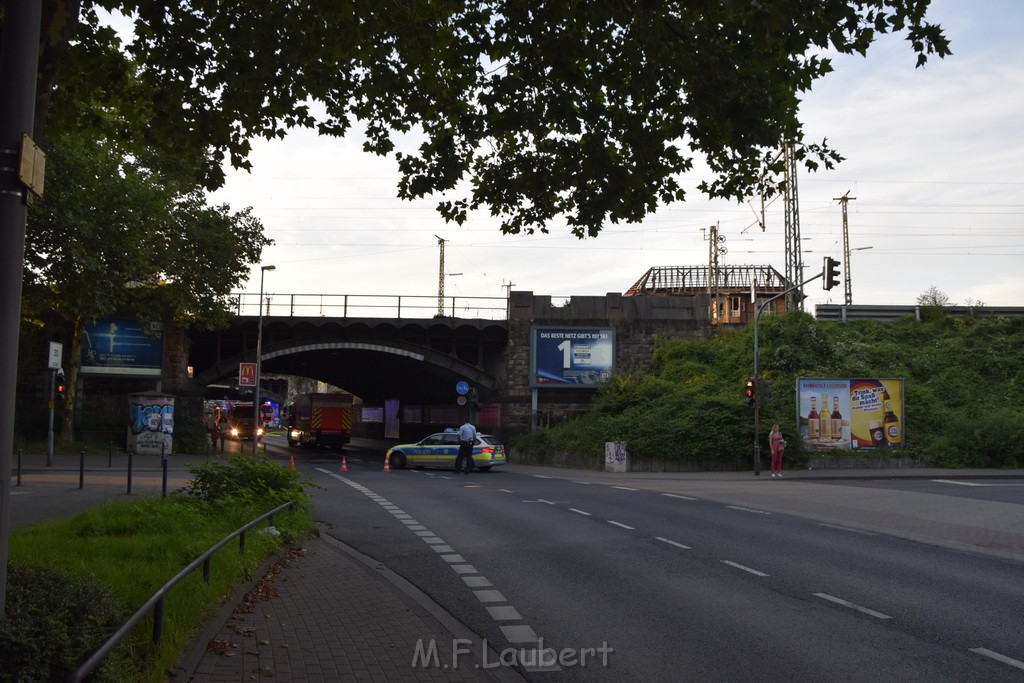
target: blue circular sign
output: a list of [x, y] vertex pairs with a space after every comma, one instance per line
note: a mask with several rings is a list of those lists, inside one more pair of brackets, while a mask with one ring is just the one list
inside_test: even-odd
[[456, 385], [456, 392], [460, 395], [466, 395], [469, 391], [469, 384], [465, 381], [459, 381]]

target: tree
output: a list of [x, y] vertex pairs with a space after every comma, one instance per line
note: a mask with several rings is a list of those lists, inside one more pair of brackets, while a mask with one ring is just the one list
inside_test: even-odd
[[932, 285], [916, 299], [919, 306], [934, 307], [943, 307], [951, 305], [949, 297], [935, 286]]
[[248, 264], [258, 261], [262, 248], [272, 242], [263, 236], [263, 226], [247, 211], [231, 213], [226, 206], [209, 206], [201, 192], [167, 181], [124, 155], [115, 145], [68, 136], [51, 139], [46, 195], [31, 210], [27, 234], [23, 315], [30, 319], [43, 311], [53, 311], [65, 319], [72, 331], [67, 393], [62, 438], [71, 439], [83, 325], [97, 318], [129, 310], [143, 322], [163, 319], [164, 314], [172, 315], [180, 325], [211, 328], [224, 324], [229, 314], [225, 304], [229, 292], [246, 276]]
[[[596, 236], [607, 223], [638, 221], [661, 205], [687, 198], [679, 176], [692, 172], [696, 158], [704, 157], [712, 172], [698, 187], [707, 196], [740, 200], [757, 191], [775, 192], [772, 177], [783, 177], [775, 151], [785, 139], [797, 142], [797, 154], [807, 168], [830, 167], [842, 158], [827, 145], [804, 142], [798, 97], [833, 69], [825, 53], [864, 54], [880, 33], [904, 33], [922, 65], [930, 55], [951, 54], [940, 27], [925, 20], [930, 0], [819, 0], [810, 12], [804, 2], [708, 2], [593, 0], [539, 3], [516, 0], [382, 0], [366, 3], [284, 3], [271, 0], [193, 0], [183, 3], [154, 0], [45, 0], [37, 128], [45, 120], [48, 98], [65, 83], [57, 76], [66, 57], [104, 63], [95, 50], [108, 50], [116, 39], [99, 25], [97, 7], [131, 15], [136, 36], [125, 48], [145, 86], [134, 108], [154, 124], [147, 135], [164, 149], [211, 152], [204, 157], [189, 156], [198, 177], [211, 188], [223, 181], [223, 160], [245, 169], [252, 136], [281, 137], [290, 126], [314, 127], [324, 134], [345, 135], [356, 118], [365, 125], [368, 151], [396, 156], [402, 174], [399, 196], [410, 198], [441, 194], [438, 209], [446, 219], [463, 222], [469, 210], [487, 206], [506, 232], [543, 230], [556, 216], [565, 216], [576, 236]], [[396, 152], [395, 133], [421, 132], [426, 140], [415, 153]]]

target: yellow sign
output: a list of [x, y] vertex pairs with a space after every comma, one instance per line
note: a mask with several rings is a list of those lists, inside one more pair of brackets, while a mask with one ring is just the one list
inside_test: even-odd
[[21, 137], [21, 144], [19, 152], [18, 178], [35, 196], [42, 196], [44, 190], [46, 155], [31, 139], [28, 135], [23, 133]]

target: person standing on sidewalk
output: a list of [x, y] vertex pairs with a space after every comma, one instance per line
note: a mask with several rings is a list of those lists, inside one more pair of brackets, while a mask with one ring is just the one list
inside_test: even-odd
[[455, 473], [463, 472], [469, 474], [475, 465], [472, 456], [473, 447], [477, 433], [475, 428], [468, 418], [459, 430], [459, 450], [455, 465]]
[[783, 451], [786, 443], [779, 429], [778, 424], [774, 424], [770, 434], [771, 462], [771, 478], [782, 478], [782, 463]]

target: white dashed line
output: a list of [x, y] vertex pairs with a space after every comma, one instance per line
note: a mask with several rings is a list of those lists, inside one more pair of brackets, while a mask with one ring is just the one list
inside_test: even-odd
[[501, 488], [503, 489], [498, 489], [498, 491], [511, 494], [513, 493], [513, 491], [505, 489]]
[[514, 644], [525, 643], [534, 643], [538, 641], [538, 636], [530, 626], [526, 625], [510, 625], [499, 627], [510, 643]]
[[760, 577], [768, 577], [769, 575], [749, 567], [727, 560], [721, 560], [721, 562], [725, 564]]
[[474, 593], [480, 602], [486, 603], [501, 602], [508, 602], [500, 591], [496, 590], [475, 590]]
[[486, 609], [493, 620], [498, 621], [503, 621], [522, 620], [521, 616], [515, 608], [509, 605], [502, 606], [488, 606]]
[[984, 484], [972, 482], [957, 481], [953, 480], [939, 479], [935, 479], [931, 482], [939, 483], [943, 483], [964, 486], [976, 487], [979, 486], [984, 486]]
[[1017, 660], [984, 648], [973, 648], [969, 650], [975, 653], [1014, 667], [1024, 670], [1024, 662]]
[[629, 530], [634, 530], [634, 527], [629, 526], [625, 524], [612, 520], [605, 520], [610, 524]]
[[453, 564], [452, 567], [456, 574], [477, 574], [479, 573], [476, 568], [472, 565], [466, 564]]
[[569, 510], [575, 513], [587, 516], [591, 516], [591, 513], [587, 512], [577, 509], [573, 508], [569, 508]]
[[447, 562], [452, 563], [465, 563], [466, 561], [461, 554], [445, 554], [440, 556]]
[[694, 501], [699, 499], [677, 494], [668, 493], [664, 493], [661, 495], [668, 497], [685, 500]]
[[533, 478], [549, 479], [553, 479], [553, 477], [545, 475], [539, 475], [533, 474], [535, 475], [529, 475], [535, 477]]
[[891, 619], [891, 616], [863, 607], [837, 597], [822, 593], [813, 593], [814, 596], [830, 601], [879, 619]]
[[621, 490], [634, 491], [638, 491], [639, 489], [629, 487], [614, 485], [610, 487], [612, 488]]
[[758, 514], [765, 515], [770, 515], [771, 513], [765, 511], [738, 506], [727, 505], [726, 508]]
[[480, 576], [463, 576], [462, 578], [468, 587], [473, 588], [479, 588], [490, 587], [493, 585], [486, 577]]
[[593, 482], [585, 481], [574, 481], [573, 483], [584, 485], [592, 485]]
[[654, 537], [659, 541], [682, 549], [689, 550], [693, 548], [682, 544], [662, 537]]

